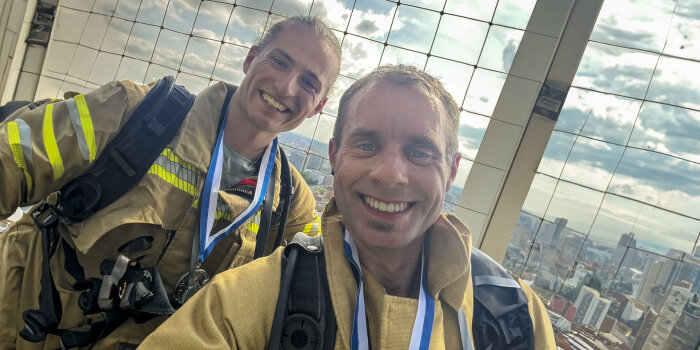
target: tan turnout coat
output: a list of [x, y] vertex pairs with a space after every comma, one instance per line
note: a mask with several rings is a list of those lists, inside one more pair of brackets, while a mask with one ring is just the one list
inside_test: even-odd
[[[207, 286], [145, 340], [139, 349], [264, 349], [268, 341], [280, 286], [282, 249], [278, 248], [274, 254], [237, 269], [220, 274]], [[458, 349], [462, 347], [458, 319], [458, 312], [464, 308], [469, 329], [471, 329], [473, 310], [473, 294], [470, 270], [471, 236], [469, 230], [453, 214], [441, 215], [433, 226], [426, 247], [428, 263], [428, 293], [436, 302], [430, 349]], [[335, 205], [335, 200], [330, 200], [322, 219], [327, 276], [338, 329], [336, 334], [335, 349], [349, 349], [356, 298], [358, 288], [349, 263], [345, 256], [343, 242], [344, 223]], [[365, 286], [365, 299], [371, 349], [408, 349], [419, 300], [389, 295], [367, 269], [362, 269]], [[556, 350], [552, 327], [542, 303], [530, 288], [521, 282], [529, 302], [529, 310], [534, 326], [535, 343], [534, 350]]]
[[[226, 84], [218, 83], [200, 93], [177, 134], [139, 183], [115, 202], [80, 223], [59, 226], [61, 238], [74, 248], [87, 277], [101, 278], [98, 266], [104, 259], [116, 259], [118, 246], [143, 235], [153, 237], [152, 247], [143, 253], [142, 266], [157, 265], [169, 297], [180, 277], [188, 271], [193, 234], [198, 223], [200, 206], [199, 200], [217, 135], [219, 120], [227, 89]], [[139, 85], [127, 80], [110, 83], [89, 93], [49, 105], [18, 111], [0, 125], [0, 219], [14, 213], [15, 207], [54, 198], [54, 192], [67, 182], [84, 172], [101, 153], [107, 143], [113, 139], [153, 85]], [[21, 315], [24, 310], [38, 308], [42, 254], [40, 234], [30, 218], [26, 216], [0, 234], [0, 349], [54, 349], [59, 346], [57, 337], [51, 335], [44, 344], [35, 344], [24, 341], [17, 332], [25, 326]], [[218, 244], [201, 266], [211, 275], [252, 261], [259, 216], [254, 216]], [[51, 260], [53, 277], [63, 305], [63, 317], [59, 328], [85, 330], [91, 322], [101, 319], [102, 314], [84, 316], [76, 304], [79, 293], [71, 288], [76, 281], [64, 270], [64, 249], [60, 245]], [[297, 171], [292, 166], [292, 183], [295, 188], [284, 238], [289, 240], [295, 232], [320, 233], [313, 195]], [[95, 348], [117, 348], [120, 342], [137, 344], [163, 321], [164, 317], [158, 317], [140, 325], [129, 319], [109, 337], [99, 342]], [[226, 225], [249, 205], [248, 199], [222, 191], [219, 191], [216, 226]], [[273, 210], [277, 209], [279, 201], [280, 170], [274, 180], [277, 191], [273, 203]], [[275, 162], [279, 170], [279, 154]], [[277, 233], [276, 225], [271, 232]]]

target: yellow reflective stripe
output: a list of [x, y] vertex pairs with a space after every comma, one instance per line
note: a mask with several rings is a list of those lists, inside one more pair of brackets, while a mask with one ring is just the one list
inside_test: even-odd
[[187, 169], [193, 172], [198, 172], [196, 168], [194, 166], [183, 161], [173, 153], [171, 149], [167, 148], [161, 153], [161, 154], [171, 161], [177, 163], [186, 169]]
[[196, 196], [196, 187], [192, 184], [179, 178], [174, 174], [165, 170], [164, 168], [157, 164], [153, 164], [149, 169], [148, 174], [152, 174], [157, 176], [179, 189], [184, 191], [192, 196]]
[[13, 156], [15, 162], [21, 170], [22, 169], [25, 176], [28, 191], [32, 189], [32, 179], [27, 169], [27, 167], [22, 149], [20, 136], [19, 129], [16, 122], [9, 122], [7, 125], [9, 143]]
[[322, 233], [321, 229], [321, 225], [318, 215], [314, 221], [315, 222], [308, 223], [304, 226], [303, 233], [304, 233], [310, 236], [314, 236], [321, 235]]
[[246, 228], [250, 231], [256, 234], [257, 234], [259, 229], [259, 225], [256, 223], [251, 221], [247, 226]]
[[53, 180], [55, 181], [63, 175], [64, 169], [62, 160], [55, 137], [53, 127], [53, 120], [52, 116], [53, 112], [53, 104], [47, 104], [45, 111], [43, 125], [43, 139], [46, 152], [53, 171]]
[[229, 221], [230, 222], [234, 221], [233, 220], [230, 212], [225, 212], [220, 210], [216, 210], [215, 219], [216, 220], [218, 220], [222, 218]]
[[80, 94], [73, 97], [76, 104], [79, 114], [84, 136], [88, 147], [89, 153], [89, 162], [91, 163], [94, 161], [96, 153], [96, 147], [94, 131], [91, 117], [85, 99], [84, 95]]

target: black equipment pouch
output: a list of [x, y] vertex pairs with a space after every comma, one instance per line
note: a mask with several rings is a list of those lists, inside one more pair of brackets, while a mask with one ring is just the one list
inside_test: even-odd
[[335, 342], [335, 336], [337, 328], [326, 277], [325, 261], [321, 236], [312, 237], [302, 233], [297, 233], [291, 243], [284, 249], [282, 263], [282, 276], [280, 290], [267, 349], [272, 350], [285, 349], [332, 349]]
[[471, 266], [474, 294], [474, 309], [472, 330], [474, 335], [475, 348], [489, 350], [511, 349], [518, 350], [533, 349], [534, 343], [534, 327], [528, 309], [528, 301], [524, 292], [516, 280], [499, 264], [494, 261], [487, 255], [476, 248], [472, 248], [471, 257]]
[[[117, 259], [105, 273], [101, 283], [96, 279], [86, 280], [74, 250], [64, 241], [66, 256], [66, 270], [77, 280], [76, 289], [91, 288], [81, 293], [79, 305], [86, 314], [105, 311], [107, 315], [106, 319], [93, 325], [89, 331], [58, 330], [61, 319], [62, 306], [50, 270], [50, 259], [61, 239], [58, 230], [59, 221], [64, 223], [79, 222], [112, 203], [139, 182], [154, 161], [175, 135], [196, 98], [183, 87], [174, 85], [174, 77], [164, 77], [152, 88], [119, 133], [106, 147], [90, 169], [68, 183], [60, 190], [56, 205], [42, 203], [32, 211], [31, 215], [42, 234], [42, 259], [41, 290], [39, 296], [39, 310], [27, 310], [22, 313], [26, 327], [20, 331], [20, 336], [30, 342], [43, 342], [48, 334], [60, 335], [63, 346], [70, 347], [88, 344], [107, 335], [130, 315], [137, 313], [153, 315], [173, 313], [157, 270], [153, 268], [141, 269], [129, 259], [129, 252], [141, 250], [146, 244], [140, 238], [128, 243]], [[100, 283], [99, 294], [95, 294], [95, 287]], [[147, 241], [149, 237], [141, 237]]]

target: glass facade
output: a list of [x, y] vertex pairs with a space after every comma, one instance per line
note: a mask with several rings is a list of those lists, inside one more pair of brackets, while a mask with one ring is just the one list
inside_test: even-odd
[[[661, 1], [609, 0], [604, 3], [582, 60], [530, 189], [509, 243], [504, 265], [516, 274], [529, 281], [544, 298], [575, 303], [586, 285], [613, 302], [607, 313], [609, 319], [628, 328], [630, 332], [616, 332], [616, 339], [631, 349], [696, 349], [700, 333], [686, 335], [685, 347], [674, 347], [652, 327], [649, 334], [638, 330], [648, 315], [675, 311], [679, 319], [684, 306], [668, 309], [673, 295], [682, 295], [684, 305], [693, 305], [693, 295], [700, 292], [700, 209], [700, 86], [696, 77], [700, 75], [700, 54], [696, 48], [700, 38], [700, 0]], [[670, 330], [676, 323], [665, 325]]]
[[[575, 308], [583, 289], [587, 299], [606, 298], [596, 305], [610, 305], [606, 315], [623, 331], [611, 332], [625, 346], [636, 349], [663, 349], [663, 337], [655, 336], [653, 314], [661, 318], [674, 294], [693, 305], [693, 294], [700, 290], [700, 79], [700, 0], [606, 0], [511, 236], [503, 265], [531, 284], [542, 297], [568, 321], [587, 319], [574, 311], [553, 306], [566, 301]], [[351, 83], [382, 63], [409, 63], [440, 77], [460, 107], [459, 149], [463, 157], [453, 188], [446, 195], [444, 211], [454, 212], [502, 90], [537, 0], [203, 0], [61, 0], [35, 97], [61, 97], [65, 91], [86, 92], [115, 79], [128, 78], [144, 84], [169, 74], [195, 94], [218, 80], [238, 84], [243, 80], [243, 59], [255, 41], [275, 19], [302, 13], [321, 17], [331, 26], [343, 46], [340, 74], [321, 115], [305, 120], [297, 129], [280, 135], [280, 142], [313, 191], [320, 212], [332, 195], [332, 179], [327, 151], [341, 94]], [[677, 319], [683, 319], [684, 308], [676, 306]], [[660, 345], [646, 345], [646, 335]], [[593, 322], [598, 329], [607, 323]]]

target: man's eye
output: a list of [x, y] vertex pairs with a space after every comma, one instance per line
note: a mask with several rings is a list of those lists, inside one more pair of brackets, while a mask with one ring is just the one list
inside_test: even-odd
[[302, 85], [306, 88], [313, 91], [317, 91], [318, 90], [316, 84], [312, 81], [308, 79], [303, 79], [302, 81]]
[[360, 144], [359, 147], [362, 151], [369, 152], [374, 151], [375, 147], [373, 144], [367, 143], [363, 143], [365, 144]]
[[433, 161], [434, 156], [433, 152], [422, 150], [411, 150], [407, 152], [407, 157], [412, 161], [418, 164], [428, 164]]
[[286, 67], [286, 63], [285, 61], [281, 59], [276, 57], [272, 57], [271, 60], [275, 66], [282, 68]]

